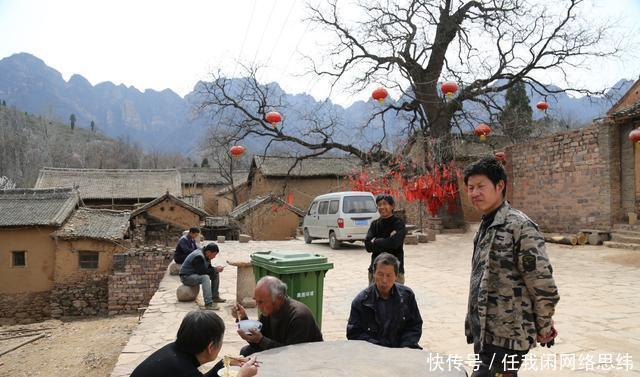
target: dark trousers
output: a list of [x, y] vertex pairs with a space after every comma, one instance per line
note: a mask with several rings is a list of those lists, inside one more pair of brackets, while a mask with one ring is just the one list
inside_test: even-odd
[[246, 357], [258, 352], [260, 352], [262, 351], [259, 347], [254, 344], [251, 343], [241, 349], [240, 354], [241, 355]]
[[474, 352], [479, 355], [479, 368], [472, 373], [471, 377], [517, 377], [519, 368], [521, 367], [524, 357], [529, 351], [520, 351], [507, 349], [487, 344], [482, 347], [479, 342], [474, 342]]

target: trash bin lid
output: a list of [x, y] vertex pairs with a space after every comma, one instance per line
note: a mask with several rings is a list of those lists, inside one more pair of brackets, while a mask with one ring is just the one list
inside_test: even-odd
[[293, 251], [287, 252], [277, 251], [267, 251], [263, 252], [256, 252], [251, 255], [252, 265], [261, 266], [271, 271], [279, 273], [291, 273], [313, 271], [333, 269], [333, 264], [327, 262], [327, 258], [321, 255]]

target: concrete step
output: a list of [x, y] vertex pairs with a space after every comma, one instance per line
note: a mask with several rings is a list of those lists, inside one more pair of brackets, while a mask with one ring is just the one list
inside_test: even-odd
[[640, 251], [640, 246], [639, 244], [635, 244], [616, 242], [610, 241], [606, 241], [603, 243], [605, 247], [620, 249], [633, 250]]
[[640, 236], [633, 236], [617, 233], [613, 233], [611, 236], [611, 241], [614, 242], [621, 243], [636, 244], [640, 245]]
[[640, 237], [640, 231], [622, 230], [617, 230], [613, 231], [612, 229], [611, 235], [616, 234], [628, 237]]

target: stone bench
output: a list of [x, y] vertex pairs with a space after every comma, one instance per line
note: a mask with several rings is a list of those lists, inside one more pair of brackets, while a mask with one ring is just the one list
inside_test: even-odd
[[188, 286], [183, 284], [179, 286], [176, 290], [176, 296], [178, 301], [183, 302], [190, 302], [195, 301], [199, 293], [200, 289], [200, 285], [192, 286]]

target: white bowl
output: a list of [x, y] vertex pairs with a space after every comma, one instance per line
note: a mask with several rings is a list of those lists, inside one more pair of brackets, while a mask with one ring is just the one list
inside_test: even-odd
[[[238, 374], [240, 370], [240, 367], [238, 366], [230, 366], [229, 369], [229, 377], [236, 377]], [[221, 368], [223, 369], [218, 370], [218, 376], [223, 377], [225, 377], [225, 374], [226, 368]]]
[[250, 332], [252, 329], [261, 330], [262, 326], [262, 322], [255, 320], [242, 320], [238, 322], [237, 321], [238, 328], [244, 331], [246, 335], [250, 335]]

